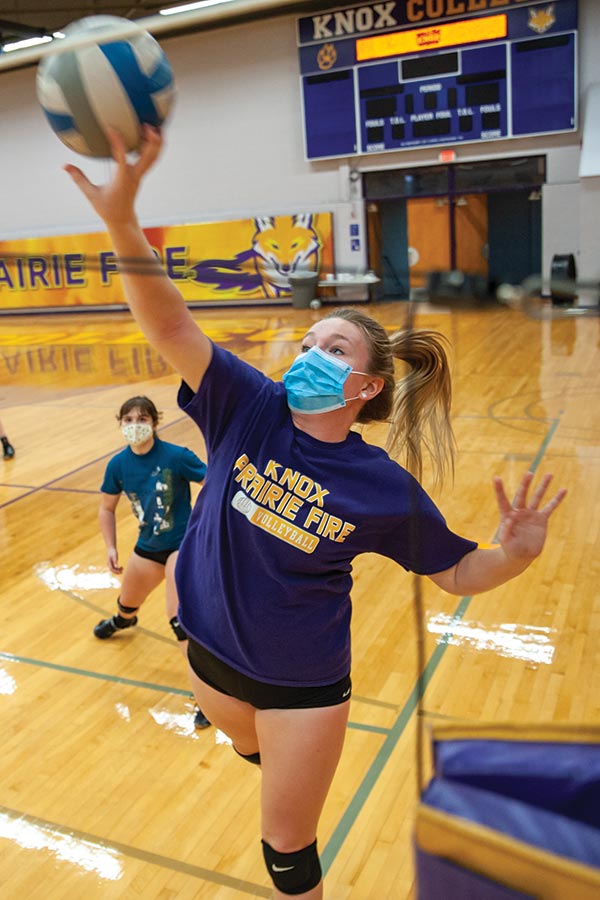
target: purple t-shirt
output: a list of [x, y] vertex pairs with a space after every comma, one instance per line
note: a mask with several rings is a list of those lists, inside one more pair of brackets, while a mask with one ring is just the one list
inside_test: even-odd
[[412, 476], [379, 448], [367, 444], [354, 431], [341, 443], [327, 443], [315, 439], [293, 426], [283, 386], [216, 345], [212, 360], [196, 395], [183, 383], [177, 401], [203, 432], [208, 454], [207, 476], [180, 549], [176, 572], [180, 603], [179, 618], [185, 630], [209, 651], [240, 672], [259, 681], [292, 686], [331, 684], [350, 673], [351, 563], [358, 553], [373, 552], [389, 557], [408, 569], [425, 575], [445, 570], [477, 546], [450, 531], [438, 509]]

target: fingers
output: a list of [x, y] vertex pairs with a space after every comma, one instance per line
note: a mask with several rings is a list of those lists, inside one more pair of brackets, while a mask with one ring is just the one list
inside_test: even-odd
[[511, 504], [505, 492], [502, 479], [494, 476], [493, 481], [498, 507], [500, 512], [503, 517], [507, 515], [511, 510]]
[[541, 513], [549, 517], [560, 504], [566, 495], [568, 490], [562, 489], [542, 508]]
[[[144, 123], [141, 128], [142, 140], [138, 153], [138, 158], [130, 167], [140, 177], [152, 166], [159, 154], [162, 147], [162, 138], [160, 130]], [[128, 165], [126, 145], [121, 134], [116, 129], [106, 128], [113, 158], [119, 167], [123, 168]]]
[[[544, 475], [540, 483], [534, 492], [529, 503], [527, 503], [527, 493], [534, 476], [533, 472], [528, 471], [523, 477], [516, 492], [513, 502], [509, 501], [504, 489], [502, 479], [495, 476], [493, 480], [499, 509], [504, 517], [514, 510], [521, 509], [538, 510], [548, 487], [554, 477], [550, 474]], [[566, 489], [562, 489], [539, 511], [547, 517], [555, 510], [562, 501], [567, 493]]]
[[69, 175], [74, 182], [82, 191], [87, 197], [94, 187], [94, 186], [83, 172], [78, 167], [71, 164], [66, 164], [63, 168], [65, 172]]
[[526, 508], [527, 504], [527, 493], [534, 476], [532, 472], [528, 471], [524, 475], [517, 489], [512, 505], [516, 509]]
[[142, 131], [143, 135], [143, 141], [136, 166], [137, 171], [140, 176], [144, 175], [149, 168], [154, 164], [160, 153], [162, 146], [162, 138], [160, 130], [144, 124]]
[[118, 556], [118, 552], [114, 551], [110, 552], [107, 558], [107, 562], [110, 570], [113, 574], [119, 574], [123, 571], [123, 567], [119, 565]]
[[533, 494], [529, 507], [537, 510], [545, 492], [553, 477], [550, 473], [542, 477], [542, 481]]
[[126, 150], [124, 141], [120, 133], [116, 129], [109, 127], [106, 128], [106, 133], [110, 146], [113, 158], [117, 164], [121, 166], [126, 164]]

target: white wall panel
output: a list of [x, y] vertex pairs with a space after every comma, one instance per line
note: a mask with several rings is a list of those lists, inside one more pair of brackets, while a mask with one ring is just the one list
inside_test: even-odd
[[[352, 252], [348, 238], [350, 224], [358, 212], [364, 249], [364, 227], [361, 204], [354, 203], [347, 184], [348, 169], [369, 170], [439, 163], [436, 148], [312, 163], [304, 160], [299, 76], [294, 16], [285, 15], [274, 19], [162, 40], [175, 72], [179, 95], [166, 132], [167, 142], [163, 158], [147, 179], [137, 205], [143, 225], [194, 222], [301, 211], [334, 211], [336, 263], [339, 268], [359, 268], [367, 263], [362, 253]], [[100, 230], [100, 223], [61, 168], [66, 161], [75, 161], [96, 181], [106, 177], [112, 164], [79, 158], [60, 144], [43, 117], [35, 96], [35, 72], [33, 68], [0, 72], [0, 168], [3, 188], [0, 239]], [[559, 135], [457, 147], [458, 161], [546, 153], [549, 183], [544, 192], [543, 219], [543, 256], [545, 273], [554, 252], [576, 252], [581, 277], [595, 277], [600, 216], [596, 178], [579, 180], [580, 135]], [[600, 2], [580, 0], [580, 67], [582, 96], [591, 82], [600, 80], [600, 61], [596, 37], [600, 30]]]

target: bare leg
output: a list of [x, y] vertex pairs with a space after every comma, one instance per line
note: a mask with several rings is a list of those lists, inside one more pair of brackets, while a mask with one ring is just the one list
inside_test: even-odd
[[[133, 608], [137, 611], [145, 601], [151, 592], [161, 583], [165, 576], [165, 566], [132, 553], [125, 568], [121, 585], [120, 600], [122, 606]], [[135, 613], [120, 613], [123, 618], [132, 618]]]
[[102, 620], [94, 627], [94, 635], [100, 639], [110, 638], [114, 633], [135, 625], [137, 612], [148, 596], [164, 578], [165, 566], [132, 553], [128, 561], [124, 571], [119, 599], [119, 608], [117, 614], [109, 619]]
[[210, 722], [226, 734], [232, 741], [237, 751], [243, 755], [249, 755], [258, 752], [258, 742], [255, 725], [255, 709], [249, 704], [215, 690], [200, 680], [190, 666], [189, 671], [192, 688], [196, 701]]
[[[178, 622], [178, 608], [179, 604], [175, 578], [175, 567], [178, 554], [177, 550], [168, 557], [165, 567], [166, 591], [166, 610], [169, 623], [173, 625], [173, 619], [177, 618], [177, 630], [174, 628], [177, 639], [177, 646], [187, 662], [187, 656], [188, 640], [181, 636], [185, 634]], [[201, 707], [197, 703], [197, 707], [194, 714], [194, 726], [198, 729], [203, 729], [212, 724], [210, 719], [206, 715]]]
[[[319, 820], [341, 753], [345, 736], [349, 709], [349, 702], [336, 706], [313, 709], [271, 710], [256, 710], [256, 722], [262, 765], [262, 823], [263, 839], [279, 852], [288, 853], [303, 849], [315, 840]], [[323, 895], [322, 882], [310, 891], [295, 896], [309, 900], [319, 900]], [[279, 900], [289, 896], [275, 889], [273, 897]]]
[[174, 551], [168, 558], [164, 567], [164, 571], [166, 582], [166, 610], [168, 619], [170, 619], [178, 613], [178, 598], [175, 581], [175, 567], [179, 551]]
[[[341, 753], [345, 736], [349, 711], [349, 702], [331, 707], [312, 709], [274, 710], [257, 710], [249, 704], [218, 692], [199, 679], [190, 667], [190, 677], [196, 700], [213, 723], [231, 738], [237, 751], [245, 756], [260, 752], [262, 776], [262, 837], [276, 852], [289, 853], [304, 849], [315, 840], [319, 820]], [[302, 900], [320, 900], [323, 896], [322, 882], [311, 890], [295, 896]], [[274, 888], [273, 900], [283, 900], [290, 896]]]
[[[166, 610], [167, 618], [169, 622], [178, 615], [178, 607], [179, 603], [175, 580], [175, 567], [178, 555], [178, 551], [174, 551], [168, 558], [165, 565], [166, 595]], [[182, 640], [178, 639], [177, 643], [180, 651], [187, 662], [187, 648], [188, 644], [187, 640]]]

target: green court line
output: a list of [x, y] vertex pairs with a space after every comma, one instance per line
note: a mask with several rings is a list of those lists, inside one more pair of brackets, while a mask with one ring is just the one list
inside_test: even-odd
[[390, 729], [379, 726], [357, 723], [348, 721], [347, 726], [350, 729], [358, 730], [375, 733], [387, 735], [390, 733]]
[[91, 844], [152, 865], [194, 877], [210, 883], [228, 887], [248, 895], [268, 898], [272, 897], [272, 888], [235, 878], [231, 876], [198, 866], [192, 865], [176, 859], [158, 854], [130, 845], [114, 841], [108, 841], [92, 834], [65, 827], [0, 805], [0, 813], [14, 820], [22, 820], [35, 827], [73, 839]]
[[[167, 685], [163, 685], [136, 680], [118, 676], [81, 669], [48, 661], [20, 656], [0, 651], [0, 660], [31, 665], [49, 669], [56, 671], [139, 688], [165, 693], [175, 694], [191, 698], [194, 696], [191, 691], [182, 689]], [[348, 722], [348, 728], [369, 732], [385, 734], [389, 734], [389, 729], [381, 727], [353, 722]]]
[[363, 703], [371, 706], [375, 706], [390, 709], [396, 711], [398, 710], [398, 704], [367, 697], [361, 695], [357, 695], [353, 691], [352, 696], [352, 700], [357, 703]]
[[[550, 420], [551, 424], [546, 436], [542, 442], [538, 451], [534, 458], [532, 463], [528, 470], [535, 474], [545, 453], [550, 441], [556, 430], [560, 421], [559, 419], [554, 419]], [[497, 530], [492, 539], [492, 542], [496, 542], [498, 535]]]
[[[61, 481], [96, 464], [102, 460], [113, 456], [116, 451], [112, 451], [103, 455], [61, 475], [41, 485], [29, 488], [24, 488], [27, 492], [0, 504], [0, 508], [3, 508], [21, 500], [25, 499], [33, 494], [46, 490], [62, 490], [66, 492], [71, 492], [70, 489], [53, 488], [52, 486]], [[158, 430], [163, 431], [187, 419], [187, 416], [184, 415], [179, 417], [172, 422], [161, 426]], [[81, 493], [80, 489], [73, 489], [72, 493]], [[14, 485], [8, 485], [10, 488]], [[101, 493], [99, 491], [94, 493]]]
[[[105, 618], [109, 617], [110, 613], [98, 605], [77, 594], [72, 590], [62, 587], [58, 587], [59, 592], [76, 601], [78, 604], [94, 611]], [[145, 628], [143, 626], [137, 625], [134, 632], [144, 634], [158, 641], [164, 642], [176, 647], [177, 641], [172, 638], [165, 636], [161, 634]]]
[[[324, 873], [328, 871], [371, 793], [410, 719], [417, 709], [419, 702], [442, 659], [449, 641], [453, 634], [453, 626], [462, 619], [473, 597], [468, 596], [461, 599], [447, 630], [438, 643], [424, 669], [422, 679], [418, 679], [400, 713], [354, 795], [321, 853], [321, 861]], [[529, 469], [535, 473], [559, 424], [560, 419], [554, 419]], [[419, 684], [423, 689], [419, 696]]]
[[155, 684], [108, 674], [100, 673], [32, 658], [24, 657], [0, 651], [0, 658], [10, 662], [24, 663], [50, 669], [61, 672], [136, 687], [166, 693], [171, 693], [192, 698], [191, 691], [177, 688], [172, 686]]
[[[417, 706], [419, 699], [419, 682], [416, 683], [395, 723], [392, 727], [326, 845], [320, 854], [323, 871], [327, 873], [347, 837], [349, 832], [371, 793]], [[421, 688], [423, 693], [431, 680], [444, 654], [449, 641], [453, 634], [452, 626], [463, 618], [472, 597], [463, 597], [454, 614], [448, 630], [441, 638], [424, 669]]]
[[541, 445], [529, 470], [535, 473], [537, 469], [558, 426], [560, 422], [560, 418], [551, 420], [551, 424], [546, 436]]

